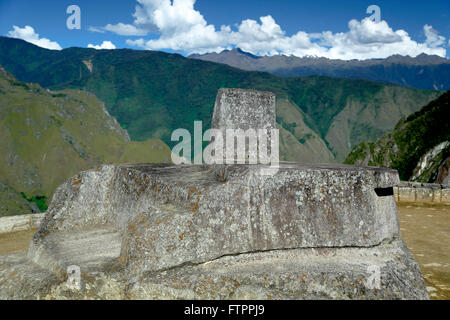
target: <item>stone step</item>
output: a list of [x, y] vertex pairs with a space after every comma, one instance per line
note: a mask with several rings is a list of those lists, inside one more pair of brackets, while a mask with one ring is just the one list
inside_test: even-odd
[[82, 272], [90, 272], [104, 269], [104, 267], [111, 263], [120, 256], [121, 248], [121, 235], [116, 229], [108, 226], [102, 226], [102, 227], [80, 230], [63, 231], [55, 232], [45, 237], [43, 241], [45, 245], [43, 249], [46, 251], [46, 256], [50, 257], [56, 264], [60, 268], [65, 271], [72, 265], [80, 267]]

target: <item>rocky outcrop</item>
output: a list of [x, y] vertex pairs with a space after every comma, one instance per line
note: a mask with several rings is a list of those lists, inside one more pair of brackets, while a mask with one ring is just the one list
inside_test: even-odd
[[448, 174], [450, 146], [450, 141], [444, 141], [430, 150], [429, 152], [422, 156], [413, 172], [411, 179], [411, 181], [425, 181], [438, 183], [443, 184], [448, 184], [449, 179]]
[[438, 169], [437, 171], [437, 175], [436, 182], [446, 185], [450, 185], [450, 157], [447, 157], [441, 164]]

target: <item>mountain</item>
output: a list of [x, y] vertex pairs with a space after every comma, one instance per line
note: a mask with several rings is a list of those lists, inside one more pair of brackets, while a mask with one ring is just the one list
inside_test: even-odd
[[371, 143], [364, 142], [354, 148], [345, 162], [351, 164], [390, 167], [398, 170], [400, 175], [401, 179], [426, 182], [448, 183], [448, 173], [450, 166], [450, 90], [424, 107], [419, 111], [399, 121], [394, 130], [388, 134]]
[[311, 75], [319, 75], [343, 78], [358, 79], [366, 79], [415, 88], [423, 89], [450, 90], [450, 60], [435, 55], [433, 56], [422, 54], [414, 58], [407, 56], [395, 55], [385, 59], [355, 60], [346, 61], [323, 58], [306, 57], [300, 58], [293, 56], [280, 55], [259, 57], [245, 52], [240, 49], [226, 50], [220, 53], [210, 53], [202, 55], [191, 55], [190, 58], [225, 64], [248, 71], [262, 71], [283, 77], [291, 77]]
[[5, 216], [20, 215], [28, 213], [35, 213], [40, 211], [37, 207], [35, 203], [27, 201], [21, 194], [12, 188], [5, 184], [0, 182], [0, 217]]
[[277, 97], [277, 117], [281, 132], [281, 159], [303, 162], [342, 162], [354, 146], [363, 141], [372, 141], [391, 130], [400, 118], [418, 110], [425, 104], [439, 96], [440, 92], [405, 88], [366, 80], [340, 79], [318, 76], [291, 78], [282, 78], [263, 72], [248, 72], [222, 64], [186, 58], [181, 55], [152, 51], [128, 50], [102, 50], [75, 48], [53, 51], [37, 47], [22, 40], [0, 37], [0, 63], [21, 81], [36, 82], [52, 90], [68, 88], [85, 90], [94, 94], [103, 102], [110, 113], [130, 135], [132, 140], [141, 141], [150, 138], [160, 138], [170, 146], [175, 145], [171, 140], [171, 134], [175, 129], [184, 128], [192, 132], [194, 120], [202, 120], [205, 131], [210, 125], [217, 89], [225, 87], [273, 91]]
[[155, 139], [139, 142], [130, 142], [128, 134], [106, 110], [103, 104], [93, 94], [77, 90], [50, 91], [37, 84], [20, 82], [0, 66], [0, 216], [39, 211], [37, 207], [45, 208], [46, 199], [50, 199], [56, 188], [70, 177], [84, 170], [91, 169], [105, 163], [138, 162], [170, 162], [170, 149], [162, 141]]

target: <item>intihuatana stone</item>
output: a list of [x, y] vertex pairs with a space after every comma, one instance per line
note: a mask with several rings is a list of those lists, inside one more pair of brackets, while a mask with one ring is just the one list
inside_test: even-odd
[[370, 247], [398, 238], [399, 234], [396, 206], [393, 196], [379, 197], [374, 189], [385, 188], [398, 182], [396, 171], [371, 168], [336, 166], [307, 166], [291, 163], [282, 163], [274, 176], [259, 176], [260, 166], [243, 165], [229, 166], [229, 176], [226, 182], [217, 180], [209, 166], [164, 166], [130, 165], [106, 166], [99, 170], [85, 172], [71, 179], [59, 188], [39, 231], [36, 235], [29, 255], [34, 261], [43, 265], [48, 264], [47, 259], [40, 263], [42, 245], [49, 234], [106, 225], [123, 235], [121, 256], [127, 263], [127, 268], [137, 274], [171, 268], [187, 263], [203, 263], [222, 256], [259, 251], [300, 248], [341, 247]]
[[[274, 94], [270, 92], [252, 90], [234, 89], [220, 89], [217, 94], [211, 126], [212, 129], [219, 130], [223, 140], [223, 159], [226, 164], [242, 163], [253, 164], [262, 163], [266, 164], [270, 162], [279, 162], [279, 149], [278, 134], [275, 134], [276, 130], [276, 98]], [[217, 166], [217, 170], [226, 172], [226, 166]], [[229, 135], [231, 129], [234, 135]], [[272, 153], [272, 148], [276, 151]]]
[[[217, 175], [217, 165], [106, 165], [94, 170], [83, 172], [70, 179], [58, 188], [38, 232], [34, 236], [27, 256], [0, 256], [0, 283], [6, 283], [0, 289], [0, 298], [30, 298], [24, 286], [14, 286], [14, 281], [29, 282], [38, 298], [60, 298], [68, 295], [72, 298], [194, 299], [428, 299], [419, 268], [400, 238], [398, 217], [393, 188], [399, 181], [397, 172], [389, 169], [335, 165], [305, 165], [294, 163], [281, 163], [274, 175], [260, 175], [264, 165], [227, 165], [223, 176]], [[226, 120], [229, 113], [241, 111], [247, 102], [250, 109], [260, 102], [262, 107], [274, 104], [274, 95], [252, 91], [224, 90], [219, 92], [214, 122], [219, 127], [236, 125], [237, 119]], [[67, 268], [72, 265], [80, 266], [85, 284], [80, 291], [69, 291], [58, 279], [65, 277]], [[31, 280], [32, 274], [39, 273], [47, 275], [41, 287]], [[275, 117], [262, 114], [250, 121], [255, 126]], [[12, 270], [21, 270], [11, 279], [6, 276]]]

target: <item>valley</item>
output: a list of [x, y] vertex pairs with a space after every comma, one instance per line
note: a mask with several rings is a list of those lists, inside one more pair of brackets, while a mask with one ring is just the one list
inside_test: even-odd
[[170, 148], [159, 139], [150, 139], [140, 142], [130, 141], [128, 134], [106, 110], [103, 103], [90, 93], [78, 90], [49, 91], [36, 84], [17, 81], [12, 75], [0, 67], [0, 198], [0, 216], [21, 214], [44, 211], [57, 187], [67, 179], [81, 171], [95, 168], [105, 163], [170, 162]]

